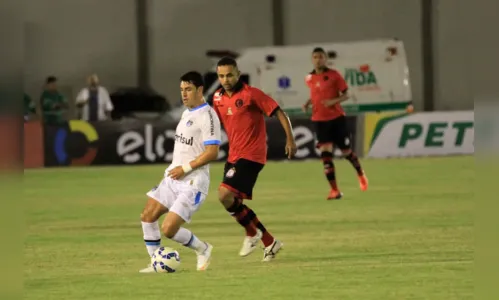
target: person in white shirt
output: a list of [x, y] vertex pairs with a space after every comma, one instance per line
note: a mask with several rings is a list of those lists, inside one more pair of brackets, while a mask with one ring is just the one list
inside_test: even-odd
[[[213, 246], [199, 239], [189, 230], [181, 226], [186, 222], [190, 223], [193, 214], [198, 210], [207, 197], [210, 180], [209, 167], [208, 163], [217, 159], [221, 138], [220, 122], [216, 113], [205, 101], [203, 97], [203, 76], [197, 72], [189, 72], [180, 77], [180, 89], [183, 103], [188, 109], [184, 111], [176, 129], [172, 164], [166, 169], [163, 179], [158, 185], [146, 194], [149, 198], [141, 215], [144, 240], [150, 257], [160, 246], [161, 240], [161, 231], [166, 237], [194, 250], [197, 255], [197, 270], [201, 271], [206, 270], [210, 262]], [[151, 265], [139, 271], [142, 273], [156, 272]], [[158, 219], [166, 212], [166, 216], [160, 230]]]
[[81, 119], [87, 121], [103, 121], [111, 119], [110, 116], [111, 111], [114, 109], [110, 96], [106, 88], [100, 85], [99, 84], [99, 79], [97, 75], [94, 74], [88, 77], [88, 87], [83, 88], [78, 94], [76, 99], [76, 103], [77, 107], [81, 109]]

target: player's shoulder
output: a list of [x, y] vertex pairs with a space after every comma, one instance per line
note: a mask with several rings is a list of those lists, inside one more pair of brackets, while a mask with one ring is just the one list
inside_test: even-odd
[[220, 101], [222, 100], [223, 90], [224, 89], [220, 88], [216, 90], [213, 95], [213, 101]]
[[186, 108], [182, 113], [181, 118], [182, 119], [188, 115], [190, 111], [188, 111], [190, 110]]
[[260, 89], [253, 86], [248, 85], [247, 84], [245, 88], [246, 90], [246, 91], [252, 95], [257, 96], [264, 94], [264, 92]]
[[337, 70], [332, 68], [328, 68], [327, 73], [331, 75], [331, 76], [340, 77], [341, 77], [341, 73]]
[[201, 109], [203, 110], [201, 111], [200, 112], [199, 117], [210, 121], [214, 119], [218, 119], [218, 117], [213, 107], [209, 105], [207, 105]]

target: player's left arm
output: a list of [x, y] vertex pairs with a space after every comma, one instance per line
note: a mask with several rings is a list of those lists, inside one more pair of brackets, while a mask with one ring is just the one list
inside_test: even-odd
[[336, 76], [336, 84], [334, 88], [338, 90], [339, 92], [339, 96], [335, 98], [326, 100], [325, 99], [324, 104], [327, 106], [332, 106], [347, 101], [350, 97], [348, 93], [348, 87], [345, 80], [344, 79], [341, 74], [337, 73]]
[[255, 103], [263, 113], [270, 117], [271, 116], [275, 116], [279, 121], [285, 132], [286, 136], [286, 140], [285, 153], [288, 157], [290, 159], [296, 154], [297, 148], [292, 128], [292, 125], [290, 120], [286, 113], [281, 109], [276, 101], [264, 93], [260, 89], [253, 88], [253, 98]]
[[218, 157], [219, 148], [221, 143], [221, 131], [219, 117], [211, 110], [209, 110], [202, 120], [201, 125], [201, 136], [205, 149], [200, 155], [193, 160], [181, 166], [176, 167], [169, 172], [169, 176], [174, 179], [178, 179], [186, 175], [194, 170], [207, 164], [212, 161], [216, 160]]

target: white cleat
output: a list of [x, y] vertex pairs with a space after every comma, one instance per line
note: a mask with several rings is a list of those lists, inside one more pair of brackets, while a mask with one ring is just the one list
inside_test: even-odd
[[156, 272], [152, 266], [153, 265], [148, 265], [147, 267], [139, 271], [139, 273], [154, 273]]
[[259, 230], [257, 230], [257, 234], [256, 235], [252, 237], [246, 236], [243, 242], [243, 245], [239, 253], [239, 255], [243, 257], [247, 256], [253, 252], [256, 248], [258, 244], [258, 243], [262, 237], [262, 232]]
[[273, 260], [278, 252], [280, 251], [283, 245], [283, 243], [278, 240], [274, 240], [274, 242], [269, 246], [264, 249], [263, 263], [264, 262], [268, 262]]
[[203, 271], [207, 269], [210, 264], [211, 260], [211, 255], [213, 248], [212, 244], [206, 243], [207, 247], [203, 252], [197, 252], [196, 250], [197, 258], [197, 270], [199, 271]]

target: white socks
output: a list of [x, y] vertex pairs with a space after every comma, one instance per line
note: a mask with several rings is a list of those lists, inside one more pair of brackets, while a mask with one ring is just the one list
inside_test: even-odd
[[[161, 241], [161, 234], [158, 222], [150, 223], [142, 222], [143, 236], [149, 256], [150, 256], [160, 247]], [[190, 230], [180, 227], [178, 231], [172, 239], [173, 240], [183, 245], [196, 251], [201, 252], [205, 251], [207, 247], [206, 243], [198, 239]]]
[[158, 223], [157, 221], [153, 223], [150, 223], [142, 222], [143, 236], [149, 256], [153, 256], [151, 255], [160, 247], [161, 241], [161, 234]]
[[200, 240], [189, 230], [182, 227], [180, 227], [178, 231], [172, 239], [173, 240], [183, 245], [196, 251], [201, 252], [205, 251], [207, 247], [206, 243]]

